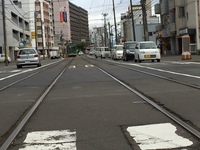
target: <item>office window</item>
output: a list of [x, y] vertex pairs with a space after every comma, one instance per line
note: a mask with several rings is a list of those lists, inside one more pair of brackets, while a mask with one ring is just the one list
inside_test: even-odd
[[182, 5], [182, 7], [179, 7], [179, 17], [185, 17], [185, 9]]
[[153, 33], [152, 32], [148, 32], [149, 37], [150, 36], [153, 36]]

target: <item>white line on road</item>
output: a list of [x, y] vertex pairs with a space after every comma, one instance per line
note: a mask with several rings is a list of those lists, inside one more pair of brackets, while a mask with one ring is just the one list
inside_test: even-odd
[[69, 69], [74, 68], [76, 68], [76, 66], [72, 65], [74, 66], [69, 66]]
[[176, 134], [177, 129], [176, 128], [176, 127], [169, 123], [164, 123], [162, 124], [144, 125], [140, 126], [136, 126], [128, 127], [127, 130], [129, 133], [132, 138], [133, 136], [133, 138], [141, 149], [141, 150], [164, 149], [181, 148], [190, 146], [194, 143], [188, 139], [184, 138], [179, 135]]
[[94, 65], [88, 64], [90, 65], [85, 65], [86, 68], [90, 67], [94, 67]]
[[67, 130], [56, 130], [54, 131], [41, 131], [29, 132], [26, 137], [26, 138], [23, 143], [23, 144], [19, 150], [48, 150], [53, 149], [72, 150], [76, 150], [76, 133], [75, 131]]

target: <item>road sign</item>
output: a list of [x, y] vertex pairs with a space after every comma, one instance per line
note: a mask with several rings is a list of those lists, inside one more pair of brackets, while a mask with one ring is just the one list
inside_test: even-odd
[[26, 41], [21, 42], [25, 45], [26, 45]]

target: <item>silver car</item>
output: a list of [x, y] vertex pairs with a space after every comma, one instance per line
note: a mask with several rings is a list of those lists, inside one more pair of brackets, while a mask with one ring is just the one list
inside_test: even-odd
[[40, 67], [41, 65], [40, 55], [38, 51], [36, 49], [32, 48], [24, 48], [22, 49], [21, 49], [18, 51], [17, 58], [16, 62], [17, 68], [22, 68], [22, 66], [31, 65], [37, 65], [37, 67]]

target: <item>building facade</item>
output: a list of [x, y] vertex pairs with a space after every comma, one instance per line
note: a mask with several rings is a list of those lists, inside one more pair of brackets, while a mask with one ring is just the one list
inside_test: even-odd
[[[63, 47], [60, 49], [64, 50], [65, 47], [63, 46], [70, 42], [72, 42], [76, 44], [78, 44], [82, 42], [85, 42], [89, 44], [89, 35], [88, 16], [88, 12], [82, 8], [75, 5], [67, 0], [62, 0], [64, 1], [53, 1], [54, 15], [54, 24], [55, 28], [54, 33], [54, 38], [55, 46]], [[62, 15], [61, 17], [62, 11], [65, 11], [67, 16], [65, 19], [67, 20], [62, 20]]]
[[[88, 14], [87, 11], [71, 3], [67, 0], [58, 1], [48, 0], [28, 0], [24, 1], [20, 0], [12, 0], [8, 1], [5, 1], [5, 16], [6, 32], [7, 46], [8, 48], [6, 52], [10, 56], [12, 60], [15, 60], [17, 54], [18, 48], [29, 47], [34, 47], [41, 51], [45, 56], [48, 54], [48, 50], [54, 49], [56, 47], [65, 46], [64, 44], [71, 41], [77, 44], [82, 42], [86, 42], [89, 44]], [[4, 46], [4, 42], [3, 17], [4, 16], [0, 15], [0, 21], [1, 19], [0, 28], [0, 34], [3, 36], [0, 36], [0, 53], [5, 53]], [[61, 22], [60, 18], [60, 14], [64, 11], [66, 15], [66, 20]], [[0, 11], [2, 11], [2, 7], [0, 7]]]
[[[3, 24], [3, 17], [4, 16], [0, 15], [1, 24], [0, 22], [0, 53], [5, 53], [4, 46], [4, 38], [6, 38], [7, 44], [7, 54], [12, 58], [10, 59], [15, 60], [18, 47], [27, 45], [31, 45], [30, 40], [31, 42], [30, 29], [30, 23], [28, 18], [24, 18], [27, 14], [28, 13], [23, 10], [23, 6], [22, 3], [16, 0], [14, 1], [5, 1], [5, 19], [6, 37], [2, 36], [4, 35]], [[2, 12], [2, 7], [0, 7], [0, 11]]]
[[200, 7], [199, 0], [160, 0], [160, 3], [155, 5], [155, 13], [160, 14], [161, 18], [161, 25], [156, 27], [157, 34], [158, 34], [157, 38], [162, 42], [162, 50], [164, 53], [181, 54], [185, 51], [186, 44], [182, 41], [187, 37], [189, 38], [189, 45], [187, 49], [187, 51], [191, 51], [191, 53], [195, 53], [200, 49], [199, 40], [200, 42], [199, 32], [200, 34], [199, 27], [199, 23], [200, 18], [199, 17], [199, 13]]
[[71, 42], [75, 43], [76, 44], [83, 42], [85, 42], [89, 44], [89, 33], [88, 16], [88, 12], [82, 8], [77, 6], [70, 2], [69, 3], [69, 7], [70, 21], [71, 37]]
[[[127, 13], [122, 13], [121, 16], [121, 28], [122, 42], [135, 40], [134, 39], [134, 35], [136, 41], [144, 41], [144, 34], [140, 34], [143, 33], [144, 33], [143, 26], [143, 16], [142, 9], [141, 5], [133, 5], [132, 8], [133, 12], [134, 26], [132, 23], [131, 11], [131, 7], [129, 5]], [[156, 26], [160, 25], [159, 17], [155, 16], [156, 15], [152, 16], [151, 3], [151, 1], [149, 0], [147, 1], [146, 2], [146, 8], [147, 20], [148, 32], [149, 40], [157, 42], [156, 40], [155, 29]], [[133, 25], [135, 29], [135, 34], [134, 32]]]

